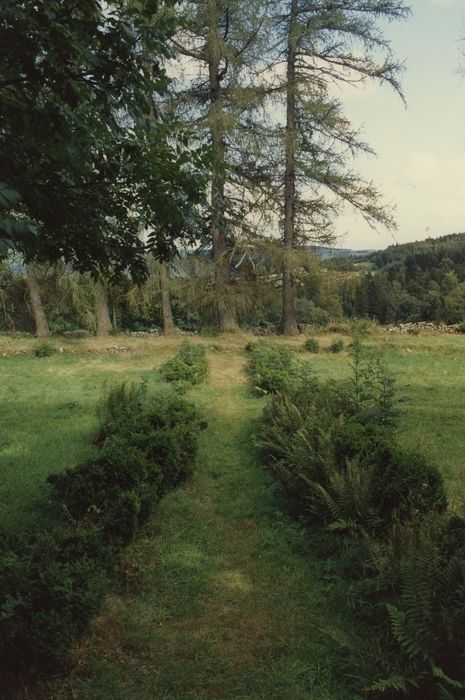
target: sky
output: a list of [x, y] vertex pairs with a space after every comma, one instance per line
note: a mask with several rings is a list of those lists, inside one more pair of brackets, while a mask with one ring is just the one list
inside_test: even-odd
[[362, 156], [355, 161], [354, 167], [365, 179], [372, 180], [383, 194], [385, 202], [396, 206], [395, 217], [399, 228], [392, 233], [381, 228], [375, 232], [357, 215], [347, 210], [336, 222], [336, 232], [344, 238], [337, 242], [338, 247], [381, 249], [394, 243], [401, 243], [465, 231], [465, 75], [460, 75], [460, 65], [465, 66], [460, 39], [465, 37], [465, 0], [411, 0], [412, 16], [404, 22], [383, 25], [396, 59], [405, 62], [405, 71], [401, 81], [407, 105], [388, 87], [347, 88], [339, 95], [345, 112], [355, 126], [360, 126], [365, 139], [377, 153], [377, 157]]

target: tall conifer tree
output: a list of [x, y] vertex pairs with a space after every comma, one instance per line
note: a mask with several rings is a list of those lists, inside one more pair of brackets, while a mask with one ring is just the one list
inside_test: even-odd
[[403, 0], [277, 0], [275, 4], [275, 55], [271, 56], [268, 71], [270, 96], [278, 102], [275, 135], [281, 144], [281, 167], [276, 166], [276, 186], [282, 190], [280, 213], [283, 231], [283, 331], [287, 336], [298, 333], [295, 309], [295, 282], [296, 268], [294, 250], [309, 240], [326, 241], [331, 238], [334, 219], [343, 204], [347, 203], [360, 212], [369, 223], [394, 227], [394, 222], [389, 211], [382, 203], [380, 194], [374, 186], [353, 172], [350, 161], [358, 152], [371, 152], [370, 148], [344, 115], [340, 101], [334, 97], [334, 86], [372, 81], [388, 84], [400, 94], [399, 75], [401, 67], [392, 56], [389, 44], [378, 26], [381, 19], [395, 20], [404, 18], [410, 13]]
[[254, 64], [258, 61], [259, 45], [267, 3], [263, 0], [252, 0], [248, 3], [232, 0], [193, 0], [184, 4], [185, 29], [176, 36], [173, 43], [182, 58], [177, 65], [179, 84], [179, 102], [188, 121], [194, 122], [210, 143], [212, 151], [212, 165], [210, 189], [211, 211], [209, 234], [215, 268], [215, 283], [219, 326], [222, 331], [235, 330], [237, 322], [232, 279], [230, 269], [235, 233], [242, 228], [252, 201], [240, 193], [244, 178], [251, 180], [255, 176], [251, 168], [244, 167], [243, 160], [248, 116], [257, 99], [251, 84]]

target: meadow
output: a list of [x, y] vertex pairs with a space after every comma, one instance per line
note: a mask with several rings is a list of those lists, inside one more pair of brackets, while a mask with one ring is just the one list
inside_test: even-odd
[[[27, 697], [92, 699], [112, 697], [122, 700], [134, 698], [238, 699], [285, 698], [320, 700], [355, 700], [349, 677], [357, 673], [352, 654], [333, 641], [337, 629], [349, 629], [354, 623], [332, 604], [332, 583], [321, 575], [321, 563], [312, 555], [311, 542], [286, 515], [279, 492], [262, 467], [253, 436], [266, 399], [255, 394], [245, 372], [247, 335], [235, 335], [195, 340], [206, 345], [210, 371], [209, 382], [187, 394], [203, 411], [209, 427], [201, 434], [199, 463], [193, 478], [183, 487], [165, 497], [140, 538], [121, 556], [120, 582], [88, 636], [77, 645], [68, 672]], [[92, 442], [98, 426], [98, 406], [106, 387], [115, 381], [145, 378], [152, 387], [159, 381], [155, 369], [175, 352], [181, 341], [176, 339], [51, 340], [59, 351], [48, 358], [34, 357], [32, 338], [0, 338], [0, 484], [1, 526], [7, 529], [42, 527], [49, 517], [46, 475], [82, 461], [93, 453]], [[462, 422], [465, 411], [465, 339], [460, 336], [389, 336], [380, 332], [366, 337], [366, 344], [383, 350], [386, 364], [396, 375], [401, 412], [402, 442], [421, 449], [442, 469], [451, 505], [459, 511], [465, 496], [463, 473]], [[352, 338], [341, 334], [319, 335], [320, 354], [301, 353], [304, 338], [272, 340], [291, 345], [319, 376], [339, 378], [348, 374], [350, 358], [347, 348]], [[344, 340], [344, 350], [336, 355], [326, 351], [335, 338]]]

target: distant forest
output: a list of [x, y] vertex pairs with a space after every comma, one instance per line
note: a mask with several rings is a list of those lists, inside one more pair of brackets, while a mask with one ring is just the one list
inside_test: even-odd
[[[459, 323], [464, 319], [465, 299], [465, 232], [417, 242], [390, 246], [363, 259], [363, 264], [369, 263], [371, 268], [358, 278], [355, 284], [350, 280], [345, 282], [342, 289], [343, 311], [345, 315], [363, 317], [368, 316], [376, 319], [382, 324], [413, 321], [443, 321], [449, 324]], [[357, 269], [357, 262], [353, 261], [351, 269]]]

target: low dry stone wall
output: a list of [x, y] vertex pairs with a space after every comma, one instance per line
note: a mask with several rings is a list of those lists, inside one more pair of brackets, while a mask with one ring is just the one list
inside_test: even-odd
[[418, 322], [414, 323], [405, 323], [389, 327], [385, 329], [386, 332], [391, 334], [395, 333], [416, 335], [421, 332], [434, 334], [449, 333], [449, 334], [458, 333], [459, 324], [449, 325], [431, 322]]

